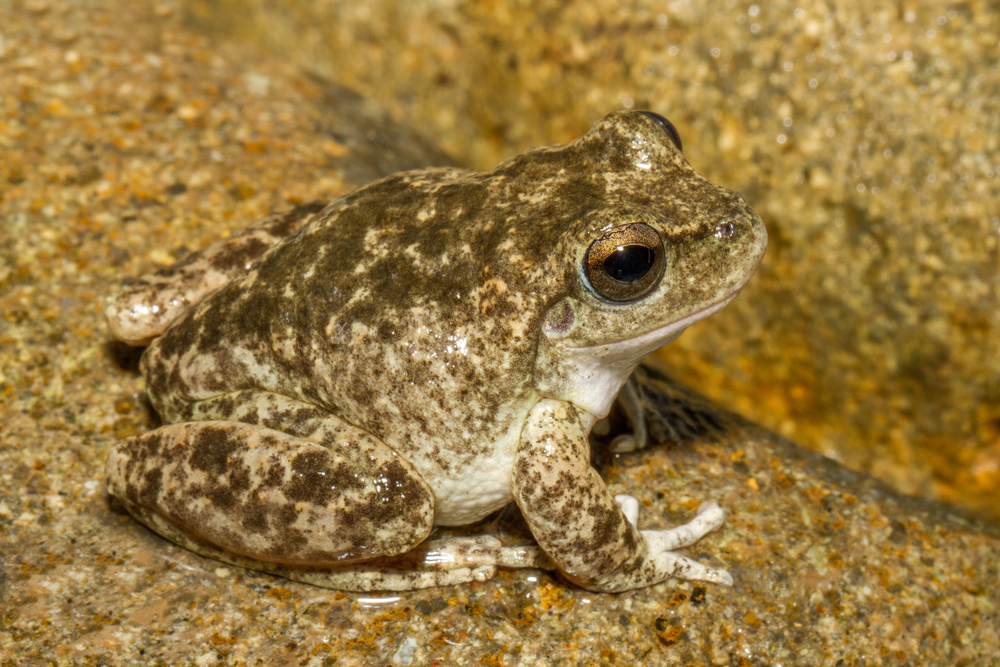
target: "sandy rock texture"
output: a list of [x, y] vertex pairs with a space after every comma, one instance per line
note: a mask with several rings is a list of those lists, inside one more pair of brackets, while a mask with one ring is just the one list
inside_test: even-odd
[[[0, 666], [95, 665], [591, 665], [989, 665], [1000, 655], [999, 532], [934, 502], [900, 497], [880, 484], [719, 409], [652, 369], [643, 383], [657, 445], [637, 454], [610, 456], [596, 449], [613, 493], [630, 492], [640, 499], [640, 526], [660, 529], [689, 520], [702, 500], [715, 499], [729, 512], [725, 526], [684, 552], [706, 563], [729, 568], [737, 584], [732, 589], [679, 581], [618, 595], [593, 595], [541, 571], [505, 572], [491, 582], [393, 595], [358, 595], [328, 591], [208, 561], [167, 543], [112, 507], [105, 490], [104, 459], [113, 441], [156, 426], [144, 399], [136, 351], [110, 341], [101, 315], [106, 299], [122, 278], [161, 266], [271, 210], [333, 197], [382, 173], [449, 160], [440, 151], [359, 95], [311, 76], [282, 60], [186, 31], [175, 4], [86, 0], [68, 3], [33, 1], [0, 3]], [[518, 538], [516, 515], [505, 514], [478, 528]], [[696, 340], [722, 339], [735, 320], [705, 323]], [[740, 299], [762, 298], [763, 288]]]

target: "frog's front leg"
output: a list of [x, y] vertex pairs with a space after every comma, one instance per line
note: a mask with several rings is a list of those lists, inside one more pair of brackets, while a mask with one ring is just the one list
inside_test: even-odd
[[567, 577], [584, 588], [604, 592], [615, 592], [651, 585], [672, 577], [702, 580], [731, 585], [733, 580], [725, 570], [710, 568], [669, 550], [692, 543], [722, 523], [722, 513], [718, 506], [710, 505], [691, 523], [669, 531], [639, 531], [626, 516], [590, 463], [590, 453], [583, 413], [568, 403], [546, 399], [535, 405], [522, 432], [513, 472], [513, 494], [538, 542]]

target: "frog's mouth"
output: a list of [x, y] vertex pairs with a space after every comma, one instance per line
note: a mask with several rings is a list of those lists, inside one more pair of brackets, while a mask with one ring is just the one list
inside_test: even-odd
[[719, 311], [734, 299], [741, 290], [736, 290], [715, 303], [673, 322], [634, 337], [614, 342], [588, 346], [570, 347], [581, 354], [592, 354], [610, 362], [627, 359], [637, 362], [647, 355], [673, 341], [689, 326]]

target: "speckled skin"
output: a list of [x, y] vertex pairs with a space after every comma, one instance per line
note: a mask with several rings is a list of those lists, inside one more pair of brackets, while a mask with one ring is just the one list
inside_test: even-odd
[[[219, 244], [124, 291], [107, 309], [114, 334], [126, 341], [154, 340], [141, 359], [150, 397], [167, 426], [116, 444], [107, 466], [109, 491], [147, 525], [198, 553], [324, 585], [348, 589], [405, 588], [485, 578], [503, 566], [555, 566], [574, 582], [596, 591], [624, 591], [675, 576], [730, 583], [729, 575], [670, 553], [722, 524], [722, 511], [709, 503], [692, 523], [672, 531], [638, 531], [589, 464], [588, 430], [607, 411], [623, 383], [641, 359], [732, 299], [754, 272], [767, 244], [764, 226], [742, 198], [697, 176], [657, 121], [639, 112], [609, 114], [573, 144], [528, 151], [487, 172], [434, 168], [396, 174], [334, 201], [322, 210], [304, 208]], [[612, 228], [637, 222], [648, 224], [662, 240], [665, 270], [653, 289], [637, 299], [615, 302], [597, 295], [586, 276], [584, 262], [590, 243]], [[423, 543], [435, 525], [463, 525], [479, 519], [515, 499], [543, 551], [504, 548], [488, 537], [469, 545]]]

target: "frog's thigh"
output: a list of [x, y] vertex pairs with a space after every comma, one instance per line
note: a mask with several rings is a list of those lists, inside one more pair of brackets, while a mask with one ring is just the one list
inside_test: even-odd
[[268, 563], [319, 566], [348, 563], [407, 552], [426, 538], [433, 527], [434, 501], [431, 490], [409, 463], [371, 435], [326, 415], [338, 423], [336, 443], [326, 446], [262, 426], [230, 421], [209, 421], [174, 424], [118, 442], [107, 459], [108, 491], [122, 501], [132, 514], [160, 533], [164, 525], [230, 552]]

